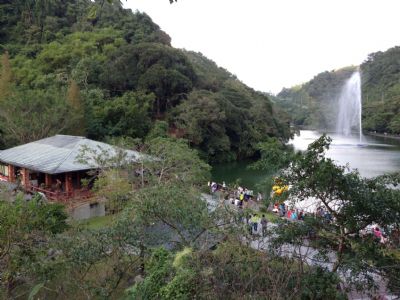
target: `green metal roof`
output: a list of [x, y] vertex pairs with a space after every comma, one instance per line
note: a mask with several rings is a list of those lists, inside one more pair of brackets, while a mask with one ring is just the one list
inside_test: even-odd
[[88, 154], [93, 152], [92, 156], [102, 153], [110, 157], [115, 156], [122, 152], [128, 161], [138, 161], [143, 157], [139, 152], [117, 148], [108, 144], [88, 139], [84, 137], [65, 135], [54, 135], [56, 136], [45, 138], [40, 140], [15, 147], [6, 150], [0, 151], [0, 161], [9, 164], [49, 174], [55, 174], [76, 171], [92, 169], [100, 167], [94, 158], [90, 158], [83, 164], [79, 159], [83, 149], [89, 149]]

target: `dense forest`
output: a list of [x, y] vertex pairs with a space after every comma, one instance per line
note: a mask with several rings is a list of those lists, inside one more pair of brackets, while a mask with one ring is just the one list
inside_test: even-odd
[[[363, 129], [369, 131], [376, 131], [380, 133], [385, 133], [400, 134], [400, 47], [394, 47], [384, 52], [371, 53], [368, 57], [360, 66], [362, 80], [363, 122]], [[345, 82], [355, 70], [355, 67], [347, 67], [342, 69], [320, 73], [308, 82], [296, 87], [289, 88], [285, 88], [279, 93], [275, 99], [276, 103], [286, 110], [291, 115], [293, 123], [297, 125], [328, 130], [331, 130], [335, 128], [338, 100], [341, 89]]]
[[246, 86], [233, 75], [199, 53], [172, 48], [169, 36], [145, 14], [124, 9], [119, 1], [56, 0], [42, 1], [3, 1], [0, 7], [0, 51], [2, 55], [0, 85], [0, 147], [4, 148], [34, 140], [58, 133], [82, 135], [98, 140], [103, 140], [112, 137], [127, 137], [145, 139], [150, 132], [154, 134], [164, 130], [170, 135], [187, 139], [191, 145], [200, 151], [202, 157], [210, 162], [226, 161], [254, 156], [256, 152], [256, 145], [268, 137], [277, 137], [284, 141], [290, 137], [288, 116], [273, 104], [265, 95]]

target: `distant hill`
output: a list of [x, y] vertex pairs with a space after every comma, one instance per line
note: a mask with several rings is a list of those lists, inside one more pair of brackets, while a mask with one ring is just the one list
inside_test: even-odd
[[[396, 134], [400, 134], [400, 47], [394, 47], [384, 52], [371, 53], [368, 57], [360, 66], [362, 77], [363, 121], [363, 129], [369, 131], [385, 132]], [[337, 100], [343, 85], [355, 70], [357, 68], [352, 66], [337, 70], [320, 73], [308, 82], [302, 85], [289, 88], [284, 88], [277, 96], [276, 103], [291, 115], [292, 122], [297, 125], [321, 129], [331, 130], [335, 128], [335, 124], [337, 111]]]
[[326, 71], [317, 75], [310, 81], [302, 85], [289, 88], [284, 88], [277, 96], [277, 103], [291, 115], [293, 123], [298, 126], [302, 126], [327, 130], [331, 130], [335, 128], [336, 117], [337, 113], [337, 101], [344, 83], [356, 69], [356, 67], [347, 67], [342, 69], [330, 71]]
[[246, 158], [256, 154], [255, 145], [271, 135], [286, 141], [289, 137], [289, 120], [287, 114], [275, 106], [267, 96], [248, 87], [231, 74], [201, 54], [173, 48], [170, 44], [170, 37], [155, 24], [148, 15], [123, 8], [117, 0], [112, 6], [106, 1], [72, 0], [53, 0], [49, 1], [3, 1], [0, 5], [0, 54], [3, 54], [1, 66], [0, 91], [0, 144], [3, 148], [59, 133], [77, 134], [100, 140], [119, 136], [144, 139], [149, 134], [166, 127], [169, 134], [179, 137], [187, 138], [192, 146], [197, 148], [205, 159], [215, 162]]
[[368, 56], [367, 60], [363, 62], [361, 66], [362, 74], [363, 106], [363, 126], [365, 130], [376, 131], [381, 133], [386, 132], [394, 134], [400, 134], [400, 47], [396, 46], [384, 52], [379, 52], [373, 53]]

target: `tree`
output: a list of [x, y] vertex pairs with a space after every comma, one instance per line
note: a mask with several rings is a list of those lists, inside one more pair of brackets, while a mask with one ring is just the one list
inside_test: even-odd
[[151, 111], [151, 106], [154, 100], [154, 96], [151, 94], [146, 94], [142, 92], [127, 92], [121, 96], [113, 98], [105, 103], [101, 102], [92, 104], [90, 113], [91, 121], [90, 119], [91, 126], [89, 134], [97, 138], [103, 138], [109, 136], [123, 136], [137, 138], [142, 138], [146, 136], [151, 126], [151, 119], [150, 115]]
[[284, 144], [279, 140], [275, 137], [267, 138], [266, 141], [258, 144], [257, 148], [260, 153], [260, 158], [256, 162], [252, 164], [251, 168], [262, 170], [275, 172], [279, 170], [283, 169], [289, 166], [292, 161], [294, 157], [294, 153], [293, 148]]
[[195, 186], [199, 187], [209, 180], [209, 176], [210, 166], [199, 158], [197, 151], [189, 148], [188, 144], [184, 140], [168, 138], [158, 138], [148, 141], [148, 154], [155, 159], [148, 159], [144, 168], [149, 172], [149, 182], [155, 182], [159, 184], [164, 183], [171, 183], [175, 182], [186, 187]]
[[247, 299], [251, 298], [280, 299], [344, 299], [344, 295], [339, 292], [335, 286], [338, 282], [338, 277], [317, 267], [300, 270], [294, 260], [287, 258], [271, 257], [271, 255], [248, 247], [237, 240], [228, 240], [218, 244], [217, 250], [208, 250], [198, 251], [188, 248], [173, 254], [161, 248], [154, 250], [147, 263], [146, 276], [143, 281], [135, 285], [127, 290], [128, 299], [195, 299], [207, 299], [211, 298], [224, 299]]
[[48, 204], [43, 201], [40, 195], [35, 195], [29, 203], [22, 199], [22, 195], [19, 195], [14, 203], [10, 203], [3, 198], [0, 202], [0, 213], [1, 217], [0, 236], [0, 278], [2, 278], [0, 288], [0, 296], [9, 297], [16, 296], [12, 293], [17, 286], [24, 286], [26, 291], [28, 287], [33, 285], [41, 279], [40, 277], [50, 270], [45, 269], [41, 262], [46, 255], [43, 251], [49, 241], [50, 237], [67, 229], [66, 220], [67, 216], [62, 205], [56, 204]]
[[[324, 157], [324, 152], [329, 146], [331, 139], [324, 135], [310, 145], [304, 154], [299, 153], [287, 169], [283, 173], [283, 181], [292, 187], [290, 191], [290, 198], [293, 205], [308, 199], [315, 199], [325, 212], [325, 216], [320, 218], [310, 217], [306, 223], [288, 223], [278, 229], [277, 237], [278, 244], [289, 243], [296, 245], [305, 245], [311, 234], [318, 237], [310, 246], [316, 249], [316, 254], [324, 257], [333, 270], [346, 279], [349, 286], [367, 290], [373, 287], [374, 281], [371, 274], [378, 274], [388, 281], [388, 285], [392, 292], [396, 294], [400, 293], [400, 286], [398, 280], [400, 269], [399, 259], [390, 251], [386, 251], [385, 247], [371, 237], [364, 237], [360, 234], [371, 224], [377, 224], [387, 232], [399, 227], [400, 190], [391, 188], [399, 183], [399, 175], [383, 176], [370, 179], [362, 178], [357, 171], [350, 171], [345, 167], [337, 166], [331, 159]], [[330, 259], [329, 253], [334, 253], [334, 259]]]
[[9, 146], [12, 145], [25, 143], [40, 139], [59, 133], [68, 128], [69, 122], [69, 114], [64, 96], [60, 91], [53, 89], [49, 89], [45, 91], [41, 90], [33, 90], [18, 88], [13, 91], [12, 96], [5, 102], [1, 103], [0, 118], [0, 124], [4, 134], [3, 138]]
[[84, 108], [81, 101], [81, 97], [79, 87], [75, 81], [71, 79], [67, 92], [67, 105], [69, 106], [71, 115], [72, 118], [68, 121], [70, 122], [69, 131], [72, 135], [85, 136], [86, 130], [86, 126]]
[[189, 94], [188, 99], [182, 102], [176, 109], [176, 116], [175, 118], [176, 126], [184, 132], [183, 137], [187, 138], [193, 145], [198, 147], [206, 153], [208, 161], [218, 161], [224, 154], [224, 152], [230, 152], [230, 142], [228, 136], [226, 135], [224, 123], [226, 120], [225, 113], [221, 109], [216, 99], [218, 96], [211, 92], [202, 90], [200, 91], [194, 91]]
[[1, 60], [1, 64], [0, 85], [0, 103], [7, 100], [7, 98], [11, 95], [12, 77], [11, 64], [10, 66], [9, 55], [7, 51], [2, 55]]

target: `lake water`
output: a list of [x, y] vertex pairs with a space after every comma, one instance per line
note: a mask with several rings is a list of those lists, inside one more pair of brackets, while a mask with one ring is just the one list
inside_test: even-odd
[[[358, 136], [353, 136], [345, 137], [334, 134], [328, 134], [333, 140], [329, 149], [325, 155], [332, 159], [339, 165], [344, 165], [349, 164], [350, 168], [358, 170], [363, 177], [372, 177], [396, 171], [400, 171], [400, 141], [398, 140], [386, 137], [363, 136], [361, 143]], [[260, 171], [248, 170], [247, 165], [251, 162], [247, 161], [236, 162], [221, 164], [213, 166], [212, 175], [212, 180], [222, 183], [224, 180], [227, 184], [233, 183], [239, 178], [242, 185], [251, 189], [257, 189], [257, 184], [266, 176], [265, 172]], [[315, 131], [305, 131], [300, 131], [300, 135], [296, 136], [289, 143], [293, 145], [296, 150], [306, 150], [308, 145], [317, 139], [322, 134]]]

